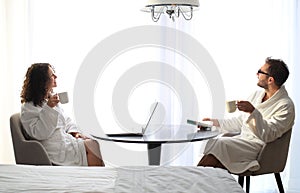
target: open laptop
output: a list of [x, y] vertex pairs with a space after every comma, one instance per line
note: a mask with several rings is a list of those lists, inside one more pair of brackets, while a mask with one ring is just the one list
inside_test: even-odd
[[148, 127], [151, 120], [156, 109], [158, 105], [158, 102], [156, 102], [153, 110], [151, 113], [146, 125], [143, 129], [142, 127], [142, 132], [140, 133], [123, 133], [109, 134], [105, 134], [109, 137], [141, 137], [145, 134], [146, 130]]

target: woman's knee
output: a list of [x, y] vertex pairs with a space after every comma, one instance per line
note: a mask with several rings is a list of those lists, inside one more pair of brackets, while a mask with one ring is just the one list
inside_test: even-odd
[[91, 149], [96, 149], [94, 148], [99, 149], [99, 143], [95, 140], [90, 139], [86, 139], [84, 142], [84, 143], [86, 147], [86, 148]]

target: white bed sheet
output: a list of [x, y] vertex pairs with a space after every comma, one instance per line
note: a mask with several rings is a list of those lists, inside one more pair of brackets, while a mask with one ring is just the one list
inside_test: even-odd
[[140, 166], [136, 167], [132, 166], [128, 167], [107, 167], [103, 168], [99, 167], [76, 167], [54, 166], [39, 166], [17, 165], [0, 165], [0, 192], [53, 192], [57, 193], [64, 192], [81, 192], [130, 193], [156, 192], [163, 193], [186, 192], [209, 193], [240, 193], [244, 192], [233, 176], [226, 171], [221, 169], [199, 167], [181, 166]]

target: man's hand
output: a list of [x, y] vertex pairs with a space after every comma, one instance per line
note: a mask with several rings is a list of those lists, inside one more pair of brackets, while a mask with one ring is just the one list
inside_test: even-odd
[[203, 121], [212, 121], [213, 122], [213, 126], [220, 127], [219, 121], [217, 119], [207, 118], [203, 118]]
[[252, 113], [254, 110], [255, 109], [253, 105], [248, 101], [238, 101], [237, 104], [237, 108], [241, 111], [249, 113]]

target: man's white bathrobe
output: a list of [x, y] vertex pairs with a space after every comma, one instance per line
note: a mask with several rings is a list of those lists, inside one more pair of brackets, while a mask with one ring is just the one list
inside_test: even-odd
[[204, 154], [213, 154], [231, 173], [241, 173], [249, 169], [253, 171], [258, 170], [260, 166], [256, 159], [261, 149], [265, 143], [273, 141], [281, 136], [293, 126], [295, 117], [294, 105], [283, 85], [273, 96], [264, 102], [262, 100], [265, 94], [264, 90], [256, 92], [249, 97], [249, 102], [251, 102], [255, 109], [251, 114], [242, 112], [238, 117], [230, 118], [232, 119], [219, 120], [220, 125], [219, 129], [223, 132], [241, 132], [240, 135], [232, 137], [221, 137], [209, 140], [206, 145], [204, 152]]
[[40, 141], [45, 148], [51, 161], [55, 164], [62, 165], [87, 165], [87, 160], [85, 147], [82, 139], [77, 139], [70, 135], [69, 132], [80, 132], [76, 125], [72, 121], [69, 117], [65, 115], [62, 109], [58, 106], [53, 108], [49, 107], [45, 102], [42, 107], [38, 106], [34, 106], [32, 102], [29, 102], [22, 105], [21, 112], [21, 121], [24, 128], [29, 135], [34, 138]]

